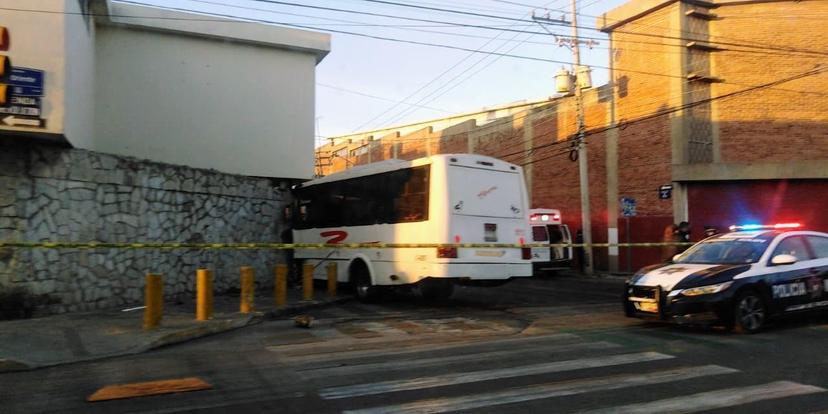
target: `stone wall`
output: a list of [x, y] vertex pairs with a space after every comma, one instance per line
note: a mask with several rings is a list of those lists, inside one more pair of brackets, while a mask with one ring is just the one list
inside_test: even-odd
[[[289, 201], [288, 183], [165, 164], [80, 150], [60, 148], [19, 140], [0, 143], [0, 241], [135, 242], [279, 242], [286, 225], [281, 213]], [[40, 311], [56, 313], [136, 305], [142, 302], [145, 273], [151, 272], [164, 274], [164, 293], [168, 299], [193, 294], [195, 270], [199, 267], [212, 268], [215, 273], [215, 288], [219, 292], [238, 287], [239, 266], [248, 265], [255, 267], [259, 287], [267, 286], [274, 265], [284, 261], [284, 253], [279, 251], [237, 250], [168, 250], [106, 249], [91, 250], [15, 249], [0, 249], [0, 287], [24, 287], [41, 300]]]

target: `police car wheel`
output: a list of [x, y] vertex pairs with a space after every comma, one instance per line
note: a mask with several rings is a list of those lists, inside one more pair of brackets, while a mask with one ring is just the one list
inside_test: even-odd
[[765, 324], [767, 316], [767, 308], [762, 298], [754, 292], [749, 291], [739, 295], [736, 300], [733, 315], [733, 324], [738, 332], [747, 333], [755, 333], [762, 329]]

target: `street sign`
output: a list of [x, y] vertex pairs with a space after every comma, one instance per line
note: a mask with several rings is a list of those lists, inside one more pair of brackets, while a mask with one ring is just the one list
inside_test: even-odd
[[9, 82], [10, 85], [23, 86], [42, 89], [44, 84], [44, 71], [35, 69], [18, 67], [14, 67], [11, 71]]
[[44, 84], [45, 72], [41, 70], [19, 67], [12, 67], [8, 83], [11, 88], [8, 101], [4, 106], [0, 106], [0, 126], [39, 128], [45, 128], [45, 121], [42, 117], [42, 98], [44, 94]]
[[28, 96], [43, 97], [43, 89], [39, 87], [22, 86], [18, 86], [12, 85], [11, 88], [11, 94], [18, 96]]
[[667, 184], [669, 185], [664, 185], [660, 186], [658, 190], [659, 192], [659, 198], [662, 199], [670, 199], [673, 187], [674, 186]]
[[621, 210], [622, 216], [627, 217], [637, 216], [636, 207], [636, 201], [634, 198], [622, 197], [621, 200]]

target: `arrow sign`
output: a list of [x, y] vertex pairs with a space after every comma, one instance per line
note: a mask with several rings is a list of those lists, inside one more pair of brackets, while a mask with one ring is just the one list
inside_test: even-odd
[[10, 126], [18, 126], [37, 127], [41, 127], [42, 119], [22, 118], [18, 118], [13, 115], [5, 116], [2, 121], [5, 125]]

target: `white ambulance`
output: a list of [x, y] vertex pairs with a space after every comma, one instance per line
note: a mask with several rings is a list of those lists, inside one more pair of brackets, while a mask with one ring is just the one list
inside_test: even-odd
[[535, 272], [569, 268], [573, 257], [573, 247], [558, 245], [572, 243], [571, 233], [567, 225], [562, 223], [562, 219], [560, 211], [556, 209], [530, 209], [529, 214], [529, 222], [531, 229], [533, 244], [549, 244], [549, 247], [532, 247], [531, 252], [531, 258]]

